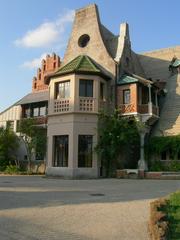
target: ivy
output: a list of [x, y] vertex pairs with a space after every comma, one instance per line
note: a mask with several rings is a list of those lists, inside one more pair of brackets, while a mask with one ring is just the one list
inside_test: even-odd
[[176, 159], [178, 154], [180, 151], [180, 135], [175, 135], [177, 136], [158, 136], [152, 137], [146, 147], [146, 151], [148, 158], [149, 158], [155, 154], [159, 154], [165, 151], [170, 150], [172, 151], [172, 155], [174, 159]]
[[134, 118], [129, 119], [119, 116], [118, 112], [116, 110], [114, 113], [110, 115], [102, 113], [99, 116], [99, 128], [98, 126], [99, 134], [99, 139], [98, 143], [96, 147], [96, 150], [99, 154], [101, 158], [102, 164], [106, 171], [105, 175], [111, 177], [117, 168], [117, 163], [118, 159], [120, 159], [122, 152], [125, 152], [125, 154], [129, 154], [129, 153], [132, 149], [130, 148], [133, 148], [135, 143], [139, 142], [139, 135], [136, 122]]

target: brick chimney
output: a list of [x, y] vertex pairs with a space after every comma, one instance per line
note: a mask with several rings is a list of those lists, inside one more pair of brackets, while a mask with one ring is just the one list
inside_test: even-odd
[[48, 74], [53, 73], [58, 70], [58, 69], [60, 66], [60, 57], [54, 53], [52, 53], [52, 56], [48, 55], [47, 54], [46, 59], [43, 59], [41, 64], [41, 68], [38, 68], [37, 72], [37, 76], [35, 77], [33, 77], [32, 84], [32, 92], [35, 92], [44, 90], [48, 88], [48, 86], [49, 85], [45, 84], [44, 77]]

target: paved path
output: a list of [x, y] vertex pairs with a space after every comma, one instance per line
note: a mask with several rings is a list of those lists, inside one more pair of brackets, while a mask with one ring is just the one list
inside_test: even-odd
[[0, 176], [0, 239], [3, 240], [102, 240], [148, 240], [147, 223], [149, 215], [149, 203], [152, 199], [163, 196], [180, 188], [180, 181], [166, 180], [124, 180], [112, 179], [90, 180], [71, 180], [49, 179], [31, 176], [8, 177]]

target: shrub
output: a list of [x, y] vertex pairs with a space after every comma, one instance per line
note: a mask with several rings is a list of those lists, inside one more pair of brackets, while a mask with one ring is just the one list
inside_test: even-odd
[[19, 173], [20, 171], [20, 169], [14, 165], [8, 165], [5, 169], [4, 173], [5, 171], [5, 173], [10, 174]]

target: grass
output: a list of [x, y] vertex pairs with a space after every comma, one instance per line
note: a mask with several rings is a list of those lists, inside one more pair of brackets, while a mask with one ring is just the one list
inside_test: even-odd
[[166, 212], [169, 223], [169, 227], [168, 240], [180, 240], [180, 191], [177, 192], [170, 195], [168, 204], [165, 210]]

